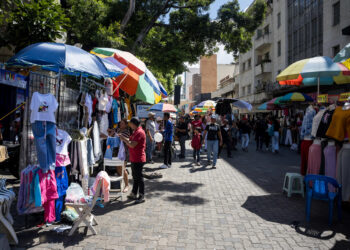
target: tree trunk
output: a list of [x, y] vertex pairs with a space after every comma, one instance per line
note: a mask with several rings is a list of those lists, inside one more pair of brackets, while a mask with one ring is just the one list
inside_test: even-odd
[[133, 13], [135, 10], [135, 6], [136, 0], [129, 0], [129, 8], [122, 21], [121, 26], [119, 33], [122, 34]]
[[172, 0], [167, 0], [164, 4], [156, 13], [152, 18], [145, 28], [144, 27], [138, 35], [136, 40], [133, 45], [132, 49], [132, 53], [136, 52], [136, 48], [142, 45], [144, 39], [151, 29], [155, 24], [158, 19], [162, 14], [167, 14], [163, 12], [168, 8], [169, 8], [169, 4], [171, 1]]

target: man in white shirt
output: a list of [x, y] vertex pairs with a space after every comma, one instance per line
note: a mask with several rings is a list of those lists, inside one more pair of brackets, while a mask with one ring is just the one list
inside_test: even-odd
[[146, 123], [146, 158], [147, 162], [153, 164], [152, 156], [153, 152], [155, 146], [154, 135], [156, 131], [155, 113], [151, 112], [149, 112], [148, 116], [149, 118]]

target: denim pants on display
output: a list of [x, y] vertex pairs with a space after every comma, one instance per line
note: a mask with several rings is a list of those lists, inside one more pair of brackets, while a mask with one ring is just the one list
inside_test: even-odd
[[41, 169], [46, 173], [49, 169], [54, 170], [56, 165], [56, 124], [51, 122], [43, 121], [35, 121], [35, 123], [31, 124], [35, 142], [37, 153], [38, 161]]
[[272, 137], [272, 152], [278, 151], [279, 149], [279, 132], [277, 131], [275, 131], [273, 136]]
[[217, 159], [219, 147], [219, 141], [217, 140], [207, 140], [207, 158], [209, 162], [211, 159], [211, 154], [213, 151], [213, 166], [216, 166]]
[[241, 137], [241, 143], [242, 149], [244, 149], [248, 147], [249, 143], [249, 135], [247, 132], [246, 134], [242, 134]]
[[151, 143], [151, 141], [147, 136], [146, 143], [146, 157], [147, 161], [151, 161], [152, 159], [153, 152], [155, 147], [155, 143], [154, 139]]

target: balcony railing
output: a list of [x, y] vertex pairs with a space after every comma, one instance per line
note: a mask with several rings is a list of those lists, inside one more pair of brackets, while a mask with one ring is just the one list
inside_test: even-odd
[[256, 76], [266, 73], [271, 73], [272, 71], [272, 63], [270, 62], [264, 62], [256, 66], [255, 67], [255, 74]]
[[272, 34], [271, 36], [269, 32], [268, 34], [264, 34], [256, 38], [255, 43], [255, 49], [257, 50], [261, 50], [268, 46], [270, 46], [272, 42]]

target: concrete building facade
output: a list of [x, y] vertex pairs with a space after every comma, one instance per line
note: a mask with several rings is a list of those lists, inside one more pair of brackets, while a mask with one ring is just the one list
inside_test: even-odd
[[209, 93], [214, 92], [217, 88], [217, 59], [217, 55], [213, 55], [209, 57], [205, 56], [204, 56], [200, 58], [200, 65], [201, 85], [201, 90], [200, 92], [194, 91], [194, 93]]
[[276, 76], [290, 64], [298, 60], [315, 56], [327, 56], [332, 57], [342, 49], [346, 44], [350, 43], [350, 0], [278, 0], [276, 1], [267, 1], [268, 7], [265, 19], [262, 24], [256, 31], [252, 40], [252, 48], [247, 52], [239, 55], [239, 75], [237, 80], [239, 87], [239, 97], [244, 100], [249, 101], [255, 107], [273, 97], [295, 89], [303, 90], [302, 86], [297, 88], [289, 86], [280, 86], [276, 81]]

